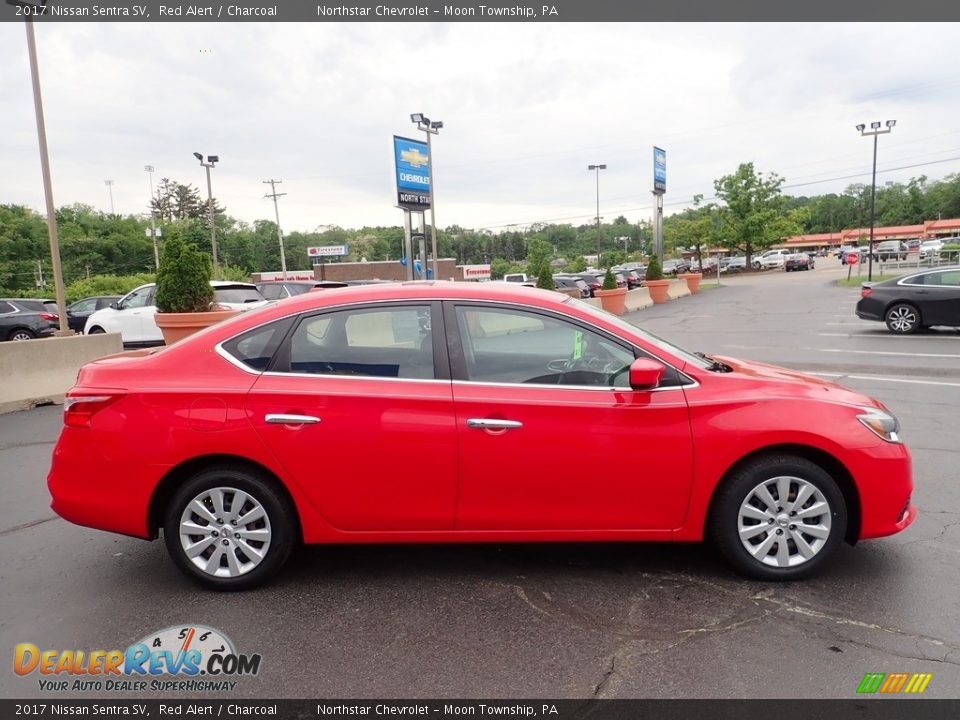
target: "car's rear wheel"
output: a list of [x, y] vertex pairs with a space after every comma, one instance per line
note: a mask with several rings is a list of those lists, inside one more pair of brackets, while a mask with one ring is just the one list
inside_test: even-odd
[[278, 493], [265, 477], [243, 468], [226, 466], [202, 471], [185, 482], [175, 494], [167, 509], [164, 525], [164, 539], [172, 559], [183, 572], [200, 583], [217, 590], [242, 590], [258, 585], [277, 572], [288, 558], [294, 544], [295, 514], [288, 501]]
[[917, 308], [910, 304], [906, 303], [899, 303], [890, 307], [885, 314], [885, 322], [889, 330], [894, 333], [901, 334], [907, 334], [914, 333], [921, 325], [921, 321], [920, 314]]
[[96, 326], [92, 328], [91, 329], [87, 334], [93, 335], [94, 334], [105, 334], [105, 330], [98, 326]]
[[28, 329], [22, 328], [18, 328], [11, 331], [8, 336], [8, 340], [13, 341], [22, 341], [35, 339], [36, 335]]
[[726, 479], [715, 500], [710, 519], [710, 531], [713, 540], [726, 559], [745, 575], [761, 580], [794, 580], [810, 575], [826, 562], [846, 534], [847, 512], [842, 493], [833, 478], [819, 466], [800, 456], [778, 455], [758, 458], [741, 467]]

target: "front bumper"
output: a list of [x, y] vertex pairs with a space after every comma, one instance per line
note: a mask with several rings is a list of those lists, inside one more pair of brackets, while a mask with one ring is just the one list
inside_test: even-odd
[[911, 456], [906, 446], [901, 444], [883, 443], [871, 448], [863, 449], [857, 467], [851, 468], [857, 484], [861, 507], [861, 521], [859, 539], [877, 538], [895, 534], [907, 528], [916, 517], [917, 509], [912, 503], [913, 482]]

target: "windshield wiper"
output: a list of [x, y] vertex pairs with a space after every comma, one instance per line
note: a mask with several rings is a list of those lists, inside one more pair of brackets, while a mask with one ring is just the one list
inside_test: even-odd
[[697, 351], [693, 354], [710, 363], [708, 369], [715, 372], [721, 372], [725, 373], [732, 372], [733, 369], [728, 365], [709, 357], [705, 353]]

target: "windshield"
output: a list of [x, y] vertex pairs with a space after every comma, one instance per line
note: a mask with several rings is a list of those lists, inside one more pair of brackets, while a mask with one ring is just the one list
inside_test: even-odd
[[217, 302], [231, 303], [240, 304], [254, 302], [259, 302], [264, 300], [263, 296], [254, 288], [250, 288], [238, 286], [236, 287], [222, 287], [214, 289], [215, 298]]
[[594, 317], [602, 319], [612, 323], [622, 329], [641, 337], [652, 345], [664, 351], [683, 362], [708, 370], [713, 365], [712, 361], [696, 355], [626, 321], [619, 317], [599, 309], [581, 300], [568, 297], [566, 302], [572, 305]]

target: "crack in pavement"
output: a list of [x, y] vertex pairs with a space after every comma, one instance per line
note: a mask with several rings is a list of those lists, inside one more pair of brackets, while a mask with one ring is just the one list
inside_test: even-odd
[[852, 644], [870, 648], [897, 657], [958, 665], [960, 662], [948, 659], [952, 653], [960, 650], [960, 646], [953, 645], [941, 639], [921, 634], [915, 634], [899, 629], [831, 614], [798, 605], [790, 601], [772, 597], [773, 591], [769, 590], [754, 595], [751, 599], [760, 602], [772, 603], [781, 611], [817, 620], [826, 620], [838, 625], [844, 625], [884, 634], [915, 643], [926, 643], [946, 650], [944, 657], [915, 656], [881, 647], [868, 642], [846, 638], [844, 640]]
[[36, 526], [60, 518], [57, 516], [51, 516], [21, 524], [7, 529], [0, 530], [0, 536], [9, 534]]

